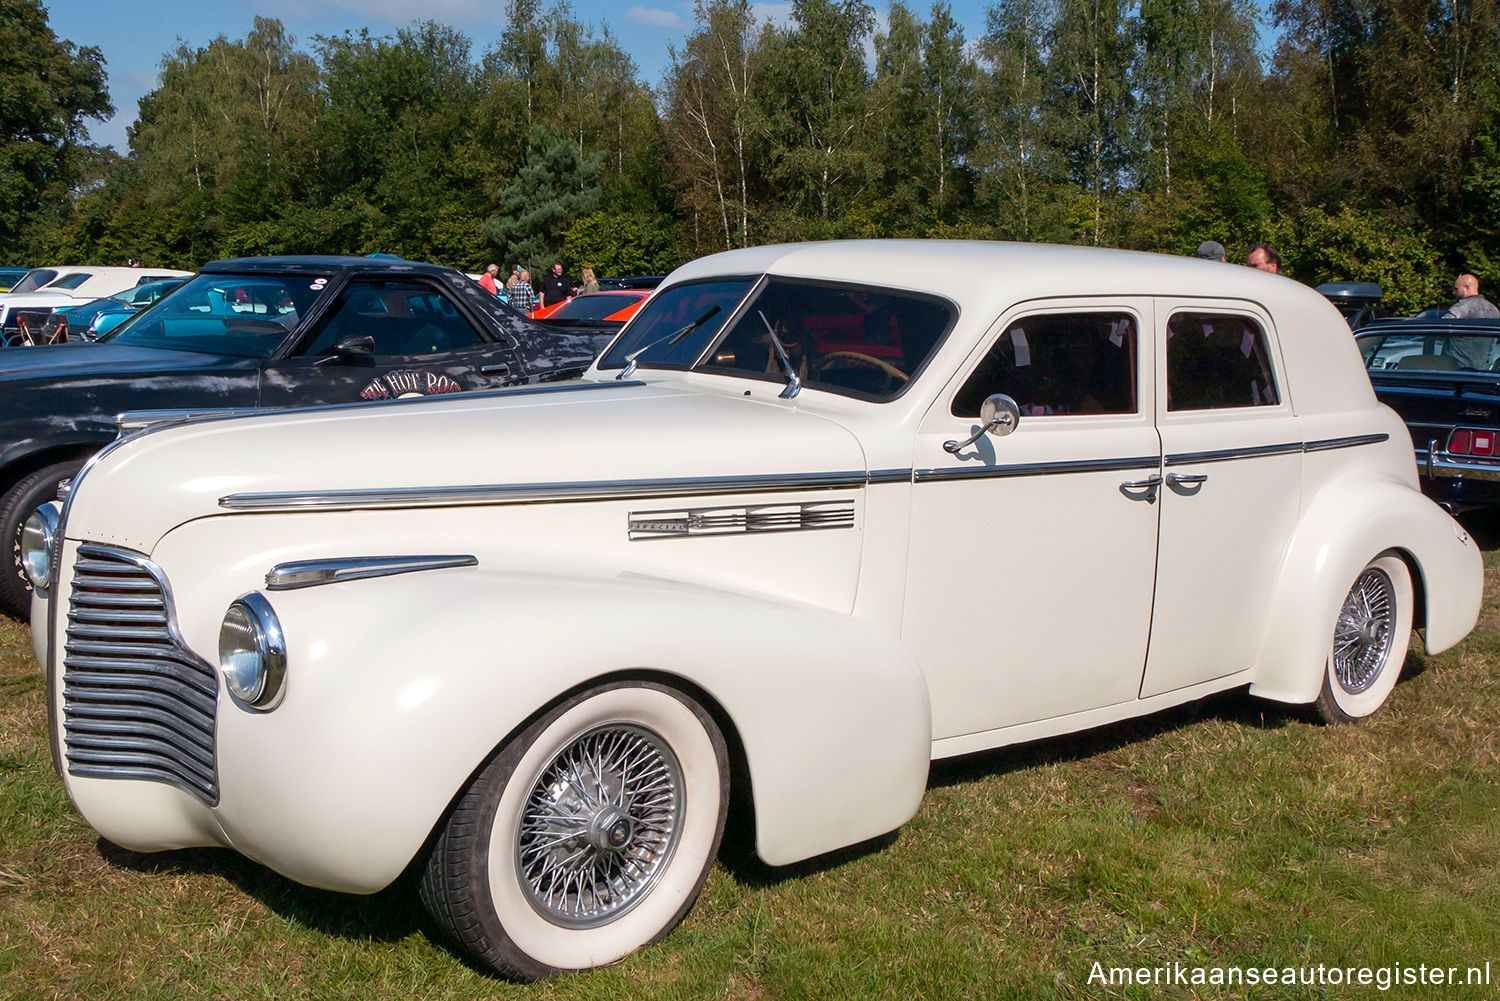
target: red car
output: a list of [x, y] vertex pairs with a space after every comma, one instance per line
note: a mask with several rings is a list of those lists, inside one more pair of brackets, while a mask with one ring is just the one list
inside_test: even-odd
[[632, 317], [650, 294], [651, 290], [616, 290], [581, 294], [556, 305], [536, 308], [530, 315], [534, 319], [571, 326], [621, 326]]

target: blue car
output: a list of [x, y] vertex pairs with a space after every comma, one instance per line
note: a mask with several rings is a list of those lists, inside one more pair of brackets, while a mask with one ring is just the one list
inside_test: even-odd
[[41, 340], [45, 343], [60, 343], [70, 340], [92, 341], [120, 324], [126, 319], [161, 299], [165, 294], [183, 283], [186, 278], [172, 278], [143, 283], [114, 296], [97, 299], [74, 306], [55, 309], [41, 329]]

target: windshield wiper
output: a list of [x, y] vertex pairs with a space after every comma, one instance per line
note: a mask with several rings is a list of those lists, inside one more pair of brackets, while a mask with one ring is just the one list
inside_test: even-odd
[[635, 372], [637, 359], [647, 351], [663, 343], [673, 346], [679, 343], [715, 315], [721, 311], [720, 305], [714, 305], [697, 318], [672, 333], [647, 344], [626, 356], [626, 365], [616, 377], [617, 381], [624, 380]]
[[761, 310], [757, 310], [757, 314], [761, 319], [770, 337], [780, 363], [787, 375], [788, 381], [778, 398], [787, 399], [794, 398], [800, 393], [801, 383], [780, 339]]

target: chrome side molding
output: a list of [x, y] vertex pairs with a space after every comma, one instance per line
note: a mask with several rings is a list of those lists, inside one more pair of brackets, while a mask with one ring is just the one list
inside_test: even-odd
[[265, 576], [266, 590], [279, 591], [306, 588], [347, 581], [431, 570], [474, 566], [479, 563], [474, 555], [419, 555], [411, 556], [351, 557], [296, 561], [280, 564], [272, 568]]

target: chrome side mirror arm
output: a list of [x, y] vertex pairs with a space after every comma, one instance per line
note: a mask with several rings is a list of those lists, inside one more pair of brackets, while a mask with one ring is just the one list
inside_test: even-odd
[[950, 440], [944, 443], [943, 447], [946, 452], [953, 454], [973, 444], [988, 433], [998, 436], [1005, 436], [1015, 430], [1019, 420], [1019, 407], [1012, 398], [1004, 394], [993, 394], [984, 400], [980, 411], [981, 427], [964, 441]]

